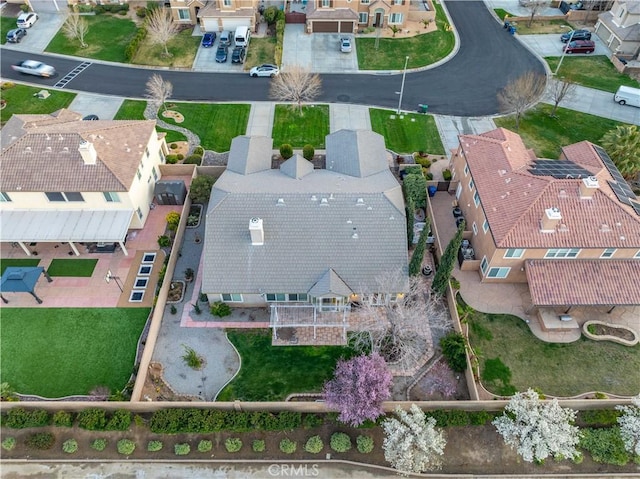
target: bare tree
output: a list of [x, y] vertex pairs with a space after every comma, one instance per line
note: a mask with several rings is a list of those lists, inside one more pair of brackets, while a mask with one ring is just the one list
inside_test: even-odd
[[146, 28], [148, 33], [148, 37], [153, 44], [161, 44], [164, 48], [164, 53], [166, 56], [170, 56], [167, 46], [168, 42], [176, 35], [179, 29], [179, 25], [173, 21], [170, 11], [165, 8], [153, 8], [148, 14], [146, 22]]
[[523, 6], [530, 12], [530, 17], [528, 23], [528, 27], [531, 27], [533, 20], [537, 13], [538, 13], [543, 9], [549, 7], [550, 3], [550, 0], [528, 0]]
[[[410, 277], [408, 291], [394, 303], [381, 306], [365, 304], [360, 308], [359, 319], [352, 329], [351, 343], [355, 350], [379, 353], [390, 366], [396, 376], [420, 364], [425, 358], [425, 354], [434, 350], [433, 343], [438, 341], [438, 336], [451, 329], [452, 323], [443, 303], [422, 284], [420, 277]], [[395, 271], [377, 280], [379, 291], [390, 291], [399, 283], [401, 271]]]
[[76, 13], [75, 13], [68, 16], [62, 27], [63, 33], [65, 37], [71, 40], [78, 40], [82, 49], [88, 47], [84, 40], [89, 28], [87, 20]]
[[272, 82], [270, 95], [273, 99], [281, 101], [289, 101], [296, 104], [301, 115], [302, 115], [302, 104], [306, 102], [311, 102], [317, 98], [321, 92], [321, 81], [319, 75], [311, 73], [308, 69], [298, 65], [293, 65], [284, 72], [280, 73]]
[[556, 80], [552, 80], [549, 88], [549, 92], [554, 105], [549, 117], [554, 117], [557, 109], [559, 105], [566, 97], [570, 97], [576, 90], [576, 84], [570, 81], [563, 79]]
[[159, 109], [161, 105], [165, 111], [166, 110], [165, 101], [171, 97], [173, 88], [172, 83], [163, 79], [161, 75], [157, 74], [153, 74], [146, 83], [146, 90], [145, 97], [149, 99]]
[[498, 94], [498, 100], [501, 110], [505, 112], [513, 112], [516, 117], [516, 130], [519, 130], [520, 119], [525, 110], [543, 93], [545, 88], [546, 78], [542, 75], [532, 71], [529, 71], [507, 84]]

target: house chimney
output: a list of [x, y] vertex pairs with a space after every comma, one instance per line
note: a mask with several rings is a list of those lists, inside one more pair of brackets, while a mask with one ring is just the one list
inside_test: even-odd
[[540, 222], [540, 228], [541, 232], [554, 232], [556, 228], [560, 222], [562, 218], [559, 208], [555, 207], [551, 207], [553, 208], [546, 209], [542, 218]]
[[599, 186], [598, 180], [595, 176], [590, 176], [583, 179], [580, 184], [579, 190], [581, 199], [592, 199], [593, 195]]
[[256, 246], [264, 244], [264, 236], [263, 223], [262, 219], [255, 217], [250, 219], [249, 229], [251, 237], [251, 241], [252, 245], [256, 245]]
[[95, 165], [97, 158], [97, 154], [92, 142], [86, 141], [82, 141], [79, 146], [78, 150], [81, 155], [85, 165]]

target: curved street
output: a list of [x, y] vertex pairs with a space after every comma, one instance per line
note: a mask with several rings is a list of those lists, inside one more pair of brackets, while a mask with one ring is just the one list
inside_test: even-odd
[[[505, 32], [482, 1], [449, 0], [445, 3], [459, 37], [459, 50], [450, 60], [435, 68], [407, 73], [403, 98], [403, 110], [416, 110], [419, 104], [428, 104], [430, 113], [461, 116], [480, 116], [498, 113], [497, 92], [511, 80], [530, 69], [545, 74], [544, 65], [512, 36]], [[269, 99], [269, 79], [251, 78], [246, 74], [229, 76], [231, 74], [178, 71], [161, 69], [162, 76], [173, 84], [173, 101], [263, 101]], [[322, 74], [323, 92], [317, 101], [332, 103], [348, 103], [393, 108], [398, 106], [398, 93], [401, 85], [401, 73]], [[133, 98], [143, 97], [146, 83], [153, 69], [95, 62], [72, 79], [64, 88], [71, 90]], [[54, 64], [59, 72], [59, 77], [50, 80], [30, 78], [33, 82], [51, 87], [81, 63], [81, 59], [57, 56], [54, 61], [50, 55], [30, 55], [30, 57]], [[24, 58], [23, 52], [2, 48], [1, 77], [24, 81], [25, 77], [12, 71], [9, 65]]]

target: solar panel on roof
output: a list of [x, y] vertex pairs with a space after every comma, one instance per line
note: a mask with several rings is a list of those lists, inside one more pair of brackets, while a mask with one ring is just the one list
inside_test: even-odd
[[635, 212], [640, 216], [640, 202], [632, 200], [630, 200], [631, 205]]
[[592, 176], [592, 173], [584, 168], [568, 160], [543, 160], [539, 159], [534, 161], [534, 165], [529, 170], [530, 173], [537, 176], [550, 176], [557, 179], [574, 178], [582, 178]]

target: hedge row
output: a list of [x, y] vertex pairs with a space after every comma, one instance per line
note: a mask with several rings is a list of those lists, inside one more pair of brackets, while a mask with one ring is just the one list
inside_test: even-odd
[[302, 413], [284, 411], [276, 414], [268, 412], [248, 412], [226, 411], [194, 409], [181, 409], [171, 408], [154, 412], [150, 421], [150, 430], [155, 433], [205, 433], [223, 431], [243, 432], [253, 430], [292, 430], [301, 426], [302, 422]]
[[135, 35], [125, 49], [125, 54], [128, 61], [132, 61], [138, 51], [139, 47], [146, 37], [148, 32], [145, 26], [141, 26], [143, 27], [138, 28]]
[[[1, 418], [1, 425], [5, 427], [16, 429], [47, 426], [51, 424], [58, 427], [72, 427], [74, 423], [74, 417], [73, 413], [63, 411], [59, 411], [52, 415], [44, 409], [27, 410], [21, 407], [17, 407], [6, 412]], [[103, 409], [97, 408], [89, 408], [84, 410], [77, 415], [77, 423], [80, 428], [91, 430], [127, 430], [130, 426], [132, 418], [131, 412], [124, 409], [120, 409], [110, 413]]]

